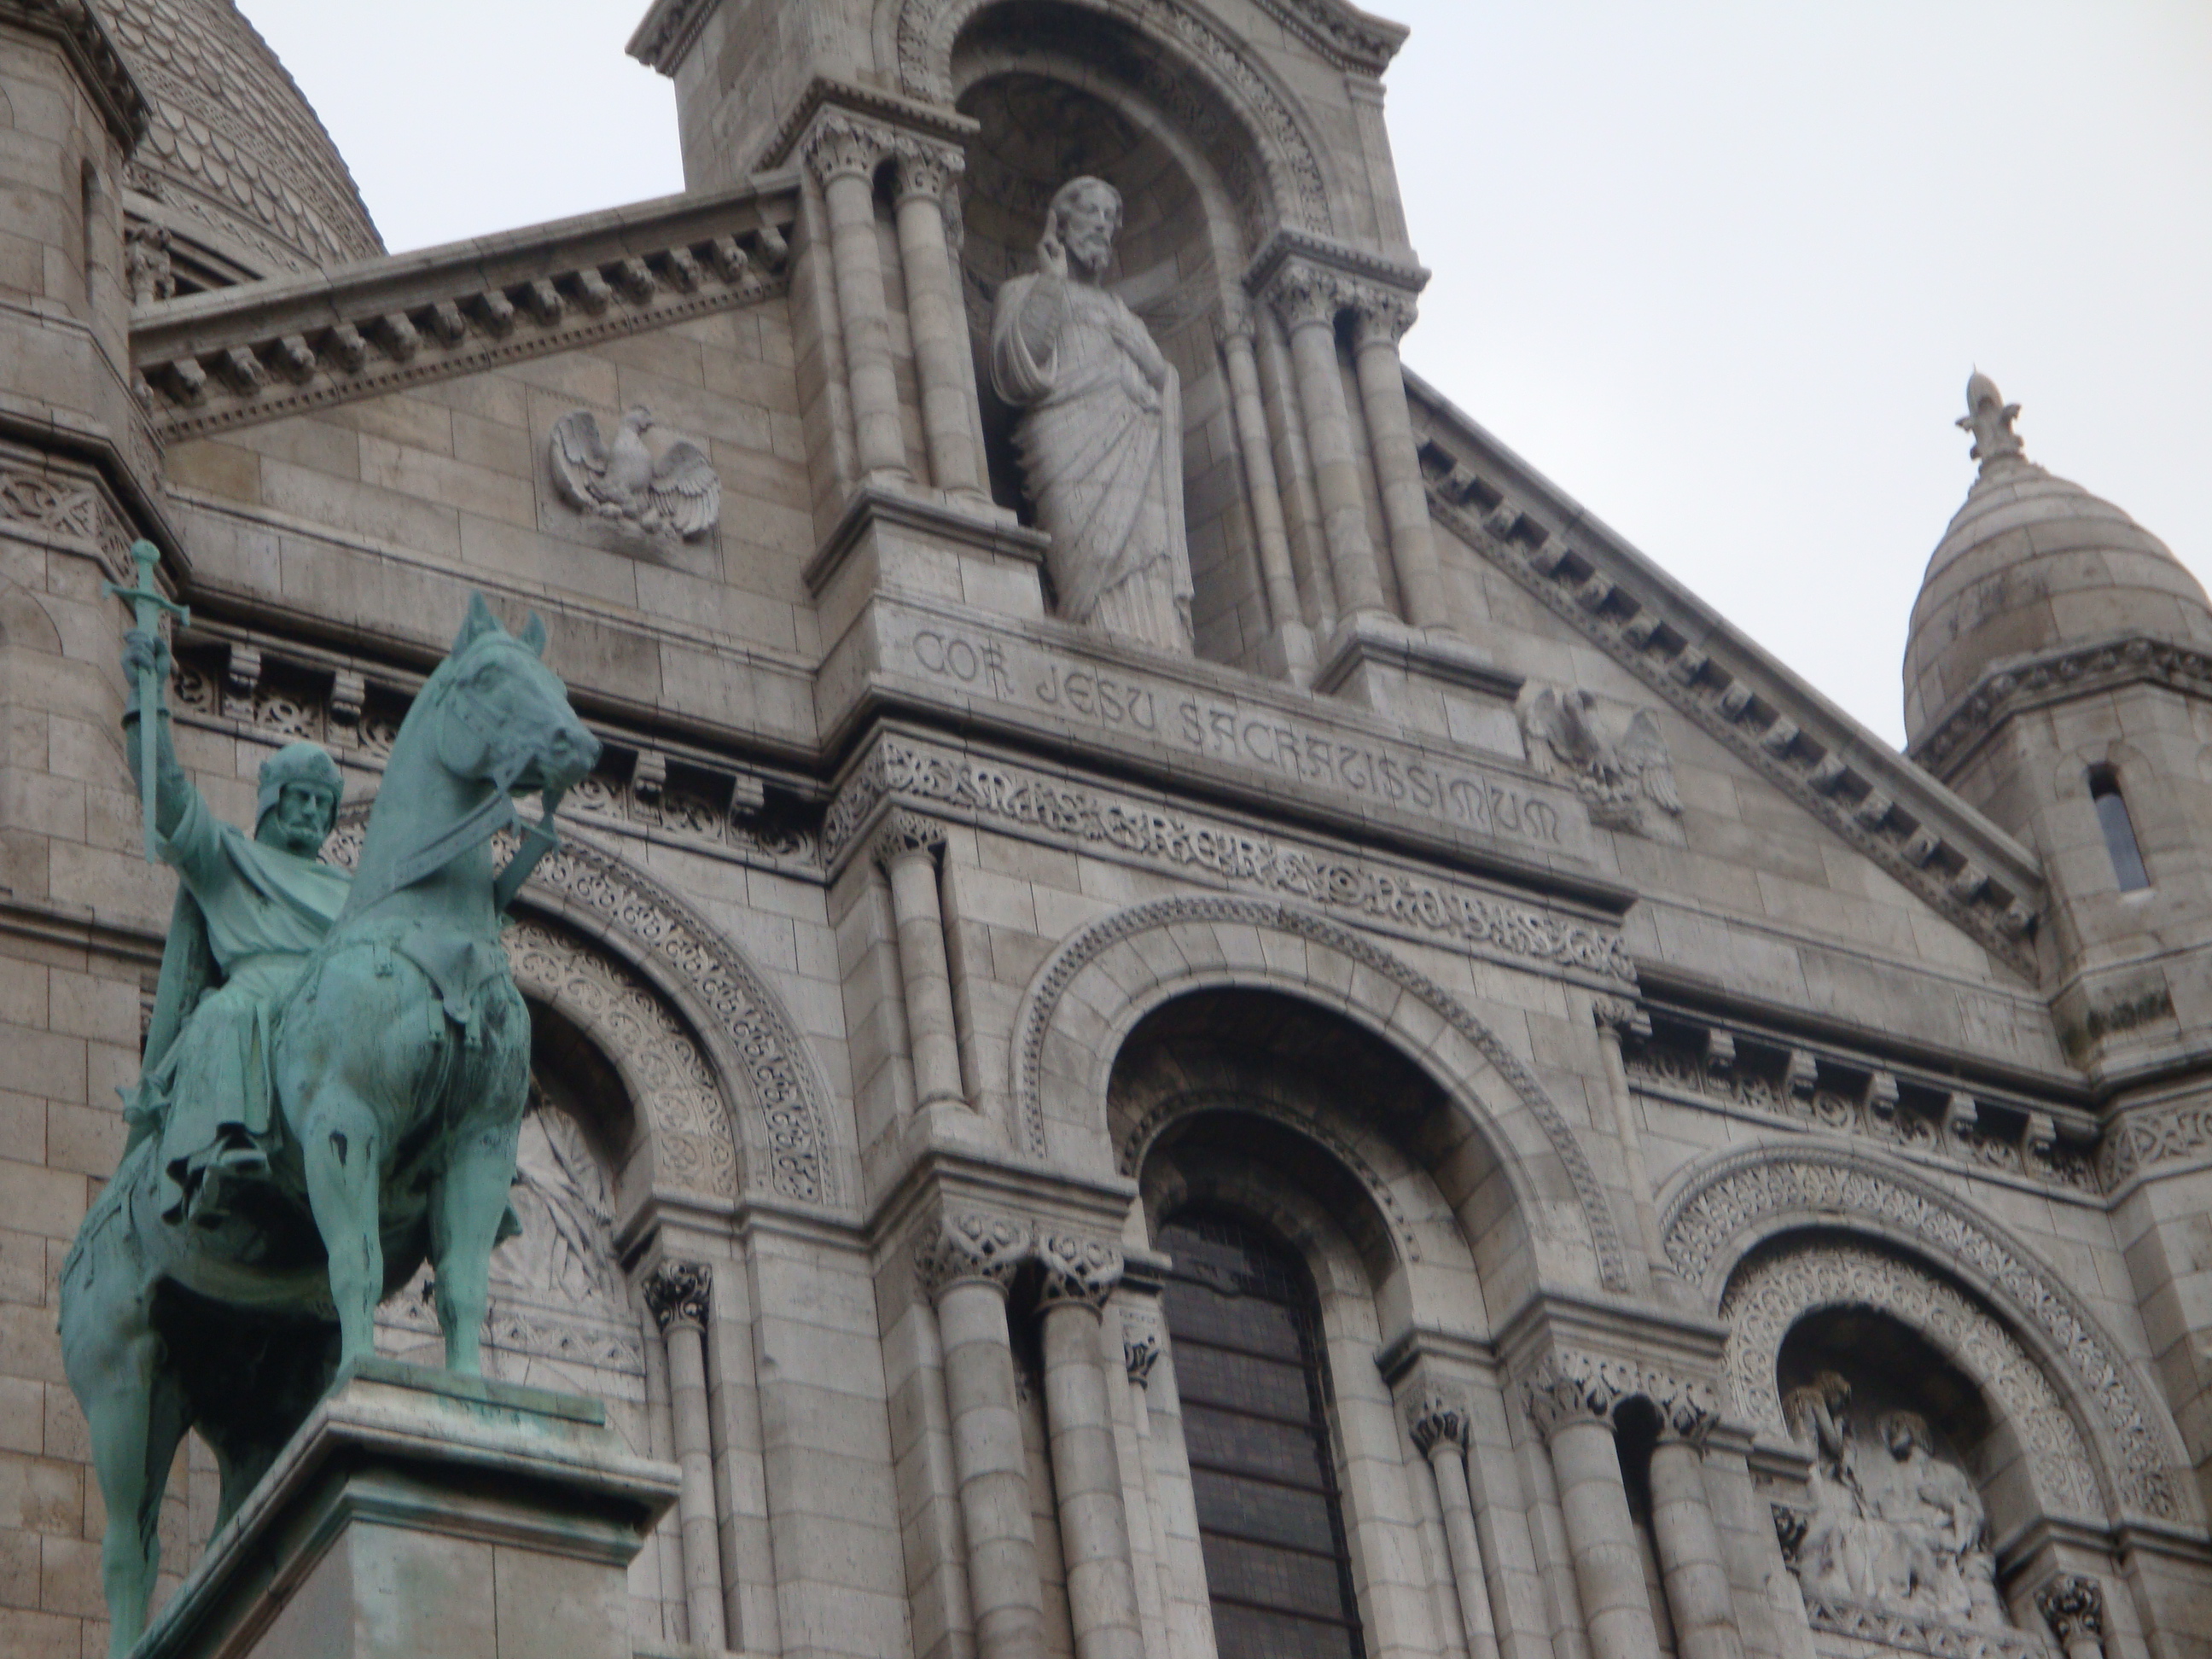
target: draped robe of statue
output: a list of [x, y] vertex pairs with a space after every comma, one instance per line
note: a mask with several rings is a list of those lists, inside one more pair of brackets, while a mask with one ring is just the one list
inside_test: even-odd
[[1023, 313], [1042, 278], [1033, 275], [1010, 279], [999, 293], [992, 333], [992, 379], [1000, 398], [1023, 410], [1014, 433], [1028, 489], [1050, 544], [1047, 556], [1061, 616], [1069, 621], [1176, 652], [1189, 653], [1191, 582], [1184, 521], [1179, 383], [1139, 319], [1119, 298], [1087, 282], [1064, 280], [1065, 309], [1048, 345], [1040, 352], [1024, 333]]
[[164, 1209], [179, 1214], [197, 1175], [210, 1154], [228, 1141], [265, 1144], [273, 1129], [274, 1103], [270, 1072], [272, 1016], [308, 957], [322, 943], [344, 902], [351, 883], [348, 872], [263, 843], [217, 818], [194, 789], [173, 833], [155, 839], [156, 855], [178, 869], [183, 882], [173, 916], [132, 1133], [160, 1133]]

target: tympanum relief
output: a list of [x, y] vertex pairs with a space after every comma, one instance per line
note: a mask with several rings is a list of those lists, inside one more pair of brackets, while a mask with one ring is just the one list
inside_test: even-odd
[[1164, 650], [1187, 653], [1192, 649], [1192, 591], [1183, 501], [1180, 381], [1142, 321], [1103, 284], [1122, 219], [1121, 196], [1103, 179], [1079, 176], [1056, 192], [1037, 251], [1037, 270], [1010, 280], [998, 291], [992, 331], [992, 378], [1000, 398], [1022, 411], [1014, 431], [1025, 486], [1050, 541], [1046, 559], [1063, 618]]
[[1668, 755], [1651, 711], [1638, 709], [1623, 721], [1608, 717], [1593, 694], [1579, 687], [1560, 689], [1531, 684], [1522, 694], [1518, 711], [1529, 760], [1545, 775], [1572, 785], [1586, 799], [1593, 823], [1674, 845], [1686, 844], [1680, 820], [1683, 807]]
[[1955, 1626], [2000, 1631], [2011, 1629], [1996, 1589], [1987, 1515], [1974, 1480], [1939, 1444], [1924, 1415], [1904, 1407], [1870, 1408], [1858, 1401], [1850, 1380], [1826, 1370], [1784, 1395], [1784, 1409], [1792, 1433], [1815, 1457], [1808, 1486], [1809, 1510], [1784, 1532], [1796, 1532], [1793, 1563], [1818, 1626], [1835, 1623], [1834, 1610], [1851, 1605]]
[[555, 423], [547, 451], [551, 476], [560, 499], [577, 512], [645, 538], [678, 544], [704, 538], [718, 524], [722, 494], [718, 476], [703, 450], [683, 439], [658, 447], [647, 438], [659, 427], [650, 409], [635, 404], [624, 411], [611, 434], [605, 433], [591, 410], [575, 410]]

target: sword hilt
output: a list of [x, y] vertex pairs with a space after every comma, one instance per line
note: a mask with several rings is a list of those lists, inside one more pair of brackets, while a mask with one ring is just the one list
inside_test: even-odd
[[102, 593], [133, 601], [137, 626], [149, 630], [158, 626], [160, 616], [166, 614], [176, 618], [179, 626], [190, 626], [190, 608], [167, 599], [155, 584], [154, 573], [161, 560], [160, 550], [149, 540], [141, 539], [134, 543], [130, 552], [138, 571], [138, 585], [129, 588], [108, 580], [102, 583]]

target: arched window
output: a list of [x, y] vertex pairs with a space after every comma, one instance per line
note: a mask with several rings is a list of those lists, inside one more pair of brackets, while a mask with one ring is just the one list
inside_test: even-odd
[[2148, 888], [2152, 884], [2141, 853], [2127, 802], [2122, 792], [2115, 769], [2108, 766], [2092, 767], [2088, 775], [2090, 793], [2121, 891], [2134, 891]]
[[1363, 1659], [1364, 1652], [1326, 1416], [1328, 1388], [1316, 1297], [1302, 1262], [1273, 1241], [1227, 1216], [1182, 1216], [1162, 1228], [1158, 1243], [1174, 1260], [1163, 1300], [1173, 1352], [1217, 1643], [1221, 1659]]

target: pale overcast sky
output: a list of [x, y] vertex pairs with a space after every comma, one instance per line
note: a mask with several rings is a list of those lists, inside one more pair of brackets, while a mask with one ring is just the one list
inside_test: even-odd
[[[1391, 0], [1378, 8], [1415, 30], [1389, 77], [1389, 121], [1415, 246], [1434, 273], [1407, 360], [1476, 418], [1881, 736], [1901, 740], [1899, 672], [1907, 617], [1926, 558], [1972, 479], [1966, 437], [1951, 427], [1976, 362], [2019, 402], [2030, 456], [2126, 507], [2203, 576], [2212, 573], [2212, 491], [2205, 483], [2212, 362], [2212, 3], [2180, 0]], [[671, 85], [623, 55], [643, 0], [380, 0], [374, 16], [323, 0], [240, 0], [331, 128], [390, 246], [398, 251], [681, 189]]]

